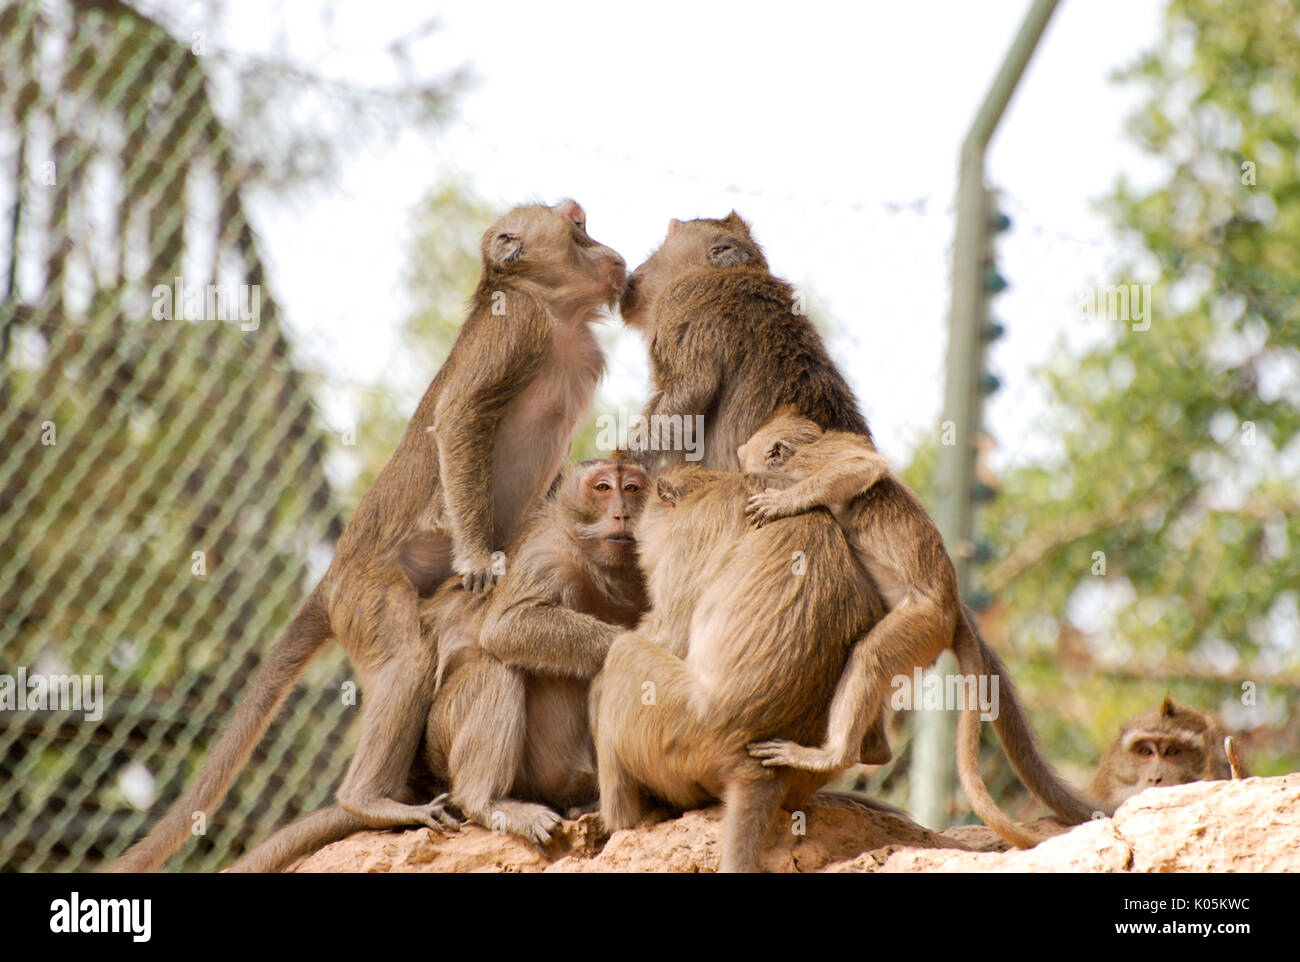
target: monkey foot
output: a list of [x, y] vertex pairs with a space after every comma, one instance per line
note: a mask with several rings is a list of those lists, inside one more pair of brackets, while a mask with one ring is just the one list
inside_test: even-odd
[[422, 806], [416, 806], [417, 810], [423, 815], [422, 824], [438, 832], [458, 831], [462, 823], [447, 810], [446, 803], [449, 798], [449, 794], [443, 793], [427, 804]]
[[839, 770], [849, 766], [823, 749], [809, 748], [790, 741], [779, 740], [749, 743], [748, 748], [750, 756], [761, 759], [764, 767], [789, 767], [812, 772], [829, 772]]
[[560, 815], [549, 807], [539, 804], [502, 800], [491, 807], [486, 825], [496, 834], [509, 833], [544, 846], [550, 841], [553, 833], [563, 823]]

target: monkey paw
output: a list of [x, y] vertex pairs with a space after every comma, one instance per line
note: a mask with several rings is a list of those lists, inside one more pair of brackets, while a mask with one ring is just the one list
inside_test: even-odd
[[465, 590], [474, 593], [482, 593], [497, 583], [498, 576], [492, 565], [481, 568], [476, 568], [463, 573], [463, 585]]
[[767, 522], [790, 516], [797, 513], [788, 503], [780, 492], [770, 490], [752, 495], [748, 500], [745, 507], [746, 517], [756, 526], [761, 526]]
[[494, 832], [504, 831], [543, 846], [550, 842], [552, 835], [562, 824], [562, 819], [559, 814], [545, 805], [503, 800], [498, 802], [492, 813], [489, 826]]
[[423, 816], [422, 823], [437, 832], [442, 833], [459, 830], [461, 822], [447, 811], [446, 804], [450, 796], [445, 792], [426, 805], [416, 807]]
[[768, 741], [750, 743], [747, 748], [751, 756], [760, 759], [765, 767], [789, 767], [807, 771], [820, 772], [830, 772], [846, 767], [828, 752], [819, 748], [810, 748], [785, 740], [776, 739]]

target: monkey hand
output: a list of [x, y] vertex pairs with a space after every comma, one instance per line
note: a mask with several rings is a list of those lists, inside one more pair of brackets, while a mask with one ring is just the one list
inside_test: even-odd
[[424, 814], [423, 824], [437, 832], [444, 834], [449, 831], [458, 831], [461, 826], [461, 822], [447, 811], [446, 803], [449, 799], [449, 793], [443, 793], [426, 805], [416, 807]]
[[463, 585], [465, 590], [474, 593], [482, 593], [495, 585], [504, 573], [504, 556], [499, 552], [484, 560], [469, 560], [455, 569], [463, 576]]
[[791, 516], [799, 513], [797, 506], [793, 505], [783, 491], [769, 490], [750, 496], [745, 507], [745, 513], [750, 522], [756, 526], [761, 526], [771, 521]]
[[776, 739], [768, 741], [750, 743], [747, 748], [751, 756], [760, 759], [765, 767], [789, 767], [807, 771], [820, 772], [830, 772], [849, 767], [853, 762], [843, 762], [833, 753], [821, 748], [811, 748], [786, 740]]

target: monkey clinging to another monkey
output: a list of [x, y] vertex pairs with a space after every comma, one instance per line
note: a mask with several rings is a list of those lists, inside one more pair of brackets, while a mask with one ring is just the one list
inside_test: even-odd
[[[774, 473], [789, 486], [752, 495], [745, 510], [760, 526], [819, 508], [830, 509], [847, 536], [855, 557], [882, 594], [890, 612], [855, 645], [832, 702], [826, 739], [819, 749], [778, 739], [757, 743], [749, 750], [766, 765], [783, 765], [811, 771], [834, 772], [854, 764], [865, 733], [879, 717], [891, 679], [931, 665], [946, 648], [954, 650], [963, 676], [973, 679], [985, 673], [998, 676], [998, 712], [993, 722], [1017, 773], [1035, 795], [1067, 821], [1084, 822], [1097, 807], [1061, 782], [1041, 754], [1005, 667], [976, 631], [959, 598], [955, 571], [936, 526], [914, 494], [891, 471], [868, 438], [843, 432], [824, 432], [818, 425], [787, 410], [778, 413], [737, 451], [745, 471]], [[977, 814], [1006, 840], [1024, 848], [1042, 840], [1004, 816], [989, 794], [978, 769], [980, 707], [970, 698], [959, 716], [958, 765], [962, 786]]]
[[446, 361], [421, 400], [393, 456], [365, 494], [339, 540], [330, 567], [268, 655], [250, 690], [192, 785], [145, 837], [114, 862], [115, 871], [154, 870], [189, 837], [193, 813], [211, 811], [243, 765], [292, 684], [331, 636], [343, 643], [365, 696], [360, 742], [338, 795], [339, 806], [371, 827], [454, 824], [438, 799], [422, 806], [400, 800], [432, 699], [437, 654], [421, 635], [419, 602], [455, 572], [469, 591], [482, 591], [499, 577], [492, 554], [514, 540], [522, 520], [558, 473], [576, 423], [589, 404], [604, 367], [603, 355], [588, 325], [623, 292], [626, 274], [623, 258], [587, 235], [585, 212], [571, 199], [555, 206], [525, 205], [512, 210], [487, 229], [482, 241], [482, 272], [467, 318]]
[[1184, 784], [1200, 780], [1236, 779], [1249, 777], [1249, 772], [1237, 753], [1235, 741], [1216, 717], [1176, 703], [1167, 695], [1158, 708], [1144, 713], [1127, 722], [1102, 758], [1091, 790], [1112, 812], [1126, 799], [1148, 788]]

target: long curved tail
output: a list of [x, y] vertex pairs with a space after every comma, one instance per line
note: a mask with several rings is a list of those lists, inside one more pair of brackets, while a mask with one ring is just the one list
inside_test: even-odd
[[313, 812], [282, 828], [242, 857], [225, 871], [232, 873], [256, 873], [277, 872], [303, 856], [313, 854], [325, 845], [369, 828], [367, 824], [337, 805], [331, 805]]
[[[980, 707], [976, 699], [969, 699], [959, 715], [957, 737], [957, 765], [961, 785], [975, 812], [983, 822], [1009, 843], [1020, 848], [1029, 848], [1043, 839], [1028, 831], [1003, 813], [989, 793], [979, 768], [979, 744], [981, 729]], [[977, 678], [988, 670], [982, 644], [963, 612], [959, 618], [954, 634], [953, 647], [961, 673], [968, 678]], [[999, 681], [999, 698], [1005, 697]], [[1007, 713], [1001, 710], [999, 717]]]
[[273, 647], [255, 679], [251, 691], [245, 696], [203, 767], [189, 788], [145, 837], [125, 851], [108, 869], [113, 872], [155, 872], [190, 836], [193, 815], [198, 812], [209, 813], [220, 802], [234, 777], [245, 765], [254, 747], [264, 734], [275, 712], [306, 666], [331, 637], [327, 613], [318, 588], [312, 593]]
[[979, 652], [987, 673], [999, 677], [999, 712], [994, 721], [994, 726], [1012, 767], [1020, 779], [1039, 800], [1070, 825], [1087, 821], [1105, 808], [1100, 803], [1075, 790], [1062, 780], [1042, 754], [1005, 665], [997, 654], [981, 636], [967, 613], [961, 620]]

